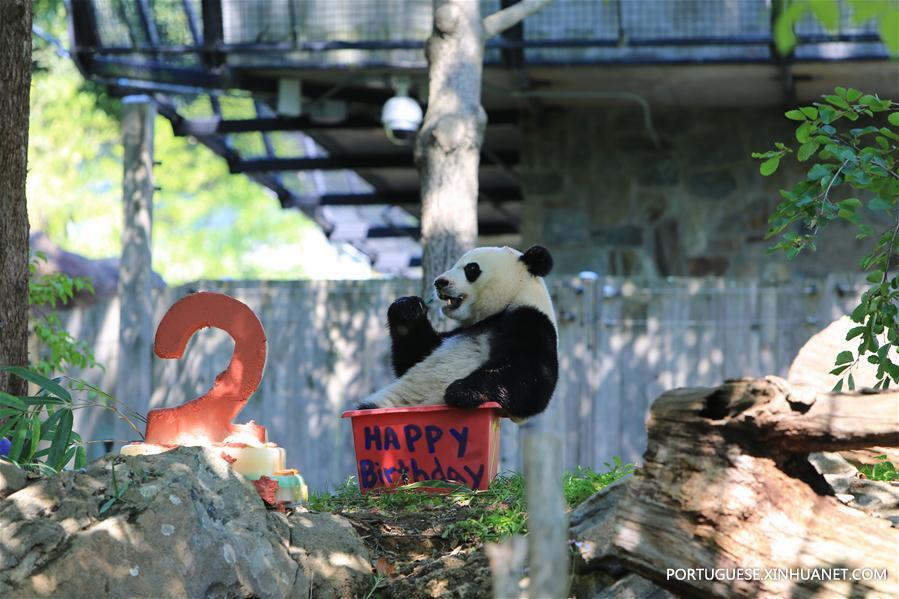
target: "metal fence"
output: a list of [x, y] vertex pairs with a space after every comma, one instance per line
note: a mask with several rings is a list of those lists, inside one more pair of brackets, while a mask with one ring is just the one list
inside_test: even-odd
[[[397, 67], [423, 67], [423, 43], [432, 30], [433, 0], [148, 0], [133, 3], [116, 0], [73, 0], [73, 14], [90, 35], [79, 38], [100, 56], [138, 53], [146, 61], [181, 67], [202, 64], [203, 55], [213, 51], [245, 56], [236, 62], [260, 60], [265, 64], [319, 65], [389, 65]], [[521, 35], [511, 33], [488, 41], [487, 64], [500, 63], [500, 49], [523, 49], [522, 60], [530, 64], [772, 62], [774, 4], [768, 0], [557, 0], [525, 21]], [[809, 60], [829, 59], [825, 44], [842, 43], [840, 58], [887, 58], [887, 52], [878, 39], [874, 21], [854, 22], [850, 5], [843, 1], [837, 30], [825, 31], [811, 15], [795, 26], [799, 45], [794, 58]], [[500, 0], [480, 0], [482, 14], [491, 14], [504, 5]]]
[[[797, 351], [811, 335], [855, 305], [858, 280], [833, 276], [825, 280], [769, 284], [754, 280], [676, 279], [642, 284], [615, 278], [550, 280], [560, 328], [560, 381], [550, 408], [565, 425], [564, 465], [570, 469], [579, 465], [598, 468], [618, 455], [625, 461], [638, 461], [645, 447], [645, 418], [652, 401], [664, 391], [676, 387], [714, 385], [730, 377], [784, 374]], [[286, 448], [289, 464], [300, 468], [314, 488], [326, 488], [341, 482], [355, 472], [350, 426], [340, 418], [341, 412], [391, 380], [385, 313], [393, 298], [418, 292], [418, 283], [405, 280], [363, 281], [211, 282], [163, 290], [157, 293], [155, 323], [178, 297], [197, 289], [221, 291], [245, 301], [260, 317], [268, 336], [268, 359], [262, 384], [237, 421], [253, 419], [267, 427], [273, 441]], [[204, 392], [230, 359], [233, 343], [223, 331], [205, 330], [195, 335], [181, 361], [153, 359], [153, 395], [149, 407], [118, 397], [144, 414], [148, 408], [177, 405]], [[91, 344], [107, 371], [86, 373], [84, 377], [109, 391], [115, 388], [118, 337], [118, 302], [114, 299], [63, 314], [68, 331]], [[83, 410], [75, 423], [84, 438], [131, 440], [135, 434], [104, 412]], [[521, 467], [518, 426], [503, 422], [502, 468], [516, 470]]]

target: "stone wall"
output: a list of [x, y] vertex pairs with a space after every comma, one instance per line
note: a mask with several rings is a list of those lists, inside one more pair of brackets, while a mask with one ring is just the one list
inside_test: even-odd
[[523, 124], [522, 177], [525, 200], [522, 223], [523, 244], [542, 242], [553, 251], [559, 274], [590, 270], [606, 275], [657, 277], [721, 275], [783, 280], [797, 274], [817, 276], [836, 271], [855, 272], [863, 249], [850, 228], [838, 223], [823, 232], [818, 252], [788, 262], [783, 253], [766, 254], [772, 242], [764, 240], [768, 219], [779, 199], [778, 190], [795, 182], [804, 173], [793, 160], [785, 160], [777, 174], [763, 178], [751, 153], [772, 148], [773, 142], [793, 140], [793, 131], [779, 109], [671, 109], [654, 111], [652, 121], [661, 141], [661, 149], [655, 149], [637, 107], [598, 107], [594, 109], [551, 109], [526, 117]]

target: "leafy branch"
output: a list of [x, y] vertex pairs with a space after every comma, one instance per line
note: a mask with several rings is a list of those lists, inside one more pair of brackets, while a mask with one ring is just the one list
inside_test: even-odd
[[[65, 377], [51, 379], [34, 370], [10, 366], [0, 368], [24, 379], [38, 388], [36, 395], [22, 397], [0, 392], [0, 438], [8, 437], [11, 442], [7, 458], [15, 463], [33, 467], [43, 472], [58, 472], [74, 460], [74, 467], [79, 468], [86, 464], [86, 443], [73, 428], [75, 410], [97, 407], [110, 410], [126, 422], [142, 438], [142, 432], [133, 422], [146, 420], [124, 404], [86, 383]], [[64, 379], [70, 380], [75, 391], [91, 391], [87, 398], [75, 396], [62, 384]], [[104, 400], [97, 402], [91, 398], [99, 394]]]
[[[899, 156], [899, 103], [850, 88], [837, 87], [834, 94], [823, 96], [823, 101], [785, 112], [787, 118], [798, 123], [795, 133], [797, 161], [810, 164], [803, 180], [780, 192], [782, 200], [769, 220], [771, 227], [765, 237], [781, 239], [770, 249], [784, 251], [790, 260], [804, 250], [815, 250], [815, 240], [820, 229], [835, 221], [843, 221], [856, 227], [858, 240], [874, 239], [873, 246], [859, 263], [869, 285], [850, 317], [857, 325], [848, 332], [846, 340], [858, 339], [857, 350], [840, 352], [831, 373], [841, 377], [833, 390], [842, 390], [844, 383], [851, 390], [856, 386], [851, 372], [863, 357], [877, 367], [875, 388], [888, 388], [891, 383], [899, 383], [899, 360], [896, 355], [899, 348], [899, 279], [892, 271], [899, 233], [899, 178], [896, 167]], [[779, 141], [773, 150], [752, 155], [761, 160], [760, 171], [766, 177], [776, 172], [782, 159], [795, 151]], [[874, 228], [881, 228], [882, 232], [874, 238]], [[832, 200], [833, 195], [845, 195], [842, 199]]]
[[46, 376], [73, 367], [82, 369], [97, 366], [104, 368], [96, 362], [95, 356], [86, 342], [74, 339], [63, 326], [61, 320], [55, 310], [58, 305], [64, 305], [74, 298], [76, 292], [94, 292], [91, 282], [87, 277], [71, 277], [62, 273], [38, 275], [37, 271], [39, 263], [46, 260], [46, 255], [37, 251], [29, 263], [29, 303], [32, 309], [32, 330], [40, 345], [39, 358], [32, 364], [35, 369]]

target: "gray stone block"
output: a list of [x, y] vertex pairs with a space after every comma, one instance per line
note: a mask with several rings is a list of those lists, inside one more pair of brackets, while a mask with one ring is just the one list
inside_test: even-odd
[[670, 158], [664, 158], [656, 161], [648, 163], [641, 167], [638, 172], [638, 179], [641, 184], [654, 186], [661, 185], [675, 185], [679, 182], [680, 176], [680, 168], [677, 162]]
[[727, 170], [722, 169], [693, 173], [687, 177], [686, 186], [688, 192], [693, 195], [705, 199], [720, 200], [726, 198], [737, 189], [737, 182], [733, 174]]
[[595, 244], [599, 246], [626, 247], [642, 246], [643, 242], [643, 227], [636, 225], [620, 225], [618, 226], [606, 226], [595, 228], [592, 233], [592, 238]]
[[574, 245], [590, 241], [589, 220], [582, 211], [558, 208], [549, 212], [544, 222], [544, 237], [547, 243], [554, 245]]

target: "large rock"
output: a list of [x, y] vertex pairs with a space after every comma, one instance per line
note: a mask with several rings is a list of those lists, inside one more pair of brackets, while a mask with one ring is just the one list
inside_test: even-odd
[[[267, 510], [252, 486], [232, 470], [214, 450], [183, 448], [156, 456], [123, 458], [108, 456], [81, 472], [67, 472], [37, 481], [0, 501], [0, 596], [111, 597], [305, 597], [351, 597], [370, 586], [371, 566], [362, 542], [347, 522], [333, 515], [298, 513], [287, 516]], [[112, 497], [116, 498], [103, 513], [99, 513]]]
[[0, 459], [0, 499], [1, 499], [21, 489], [26, 485], [26, 476], [24, 471], [16, 465], [10, 462]]
[[[858, 337], [847, 342], [846, 337], [849, 330], [859, 325], [846, 316], [842, 316], [811, 337], [800, 349], [789, 368], [787, 379], [792, 385], [803, 385], [812, 387], [818, 391], [829, 392], [842, 377], [830, 374], [835, 367], [835, 359], [840, 352], [847, 350], [855, 351], [859, 343]], [[877, 367], [863, 359], [851, 370], [856, 388], [873, 387], [877, 380], [876, 373]]]

